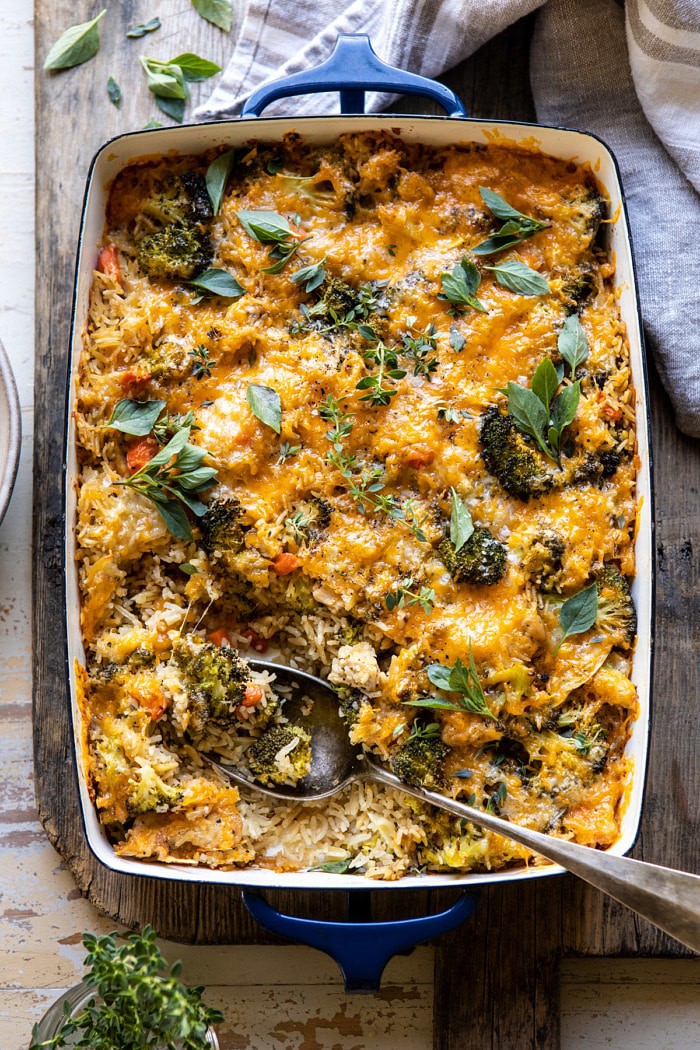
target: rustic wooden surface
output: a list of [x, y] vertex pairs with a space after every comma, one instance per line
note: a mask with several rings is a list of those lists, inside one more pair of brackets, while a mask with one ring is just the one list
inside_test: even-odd
[[[61, 422], [76, 233], [85, 171], [95, 149], [108, 137], [161, 117], [146, 90], [136, 59], [142, 53], [164, 58], [186, 49], [223, 62], [231, 40], [196, 16], [189, 6], [169, 0], [157, 5], [164, 29], [142, 40], [126, 41], [124, 27], [153, 16], [154, 6], [140, 1], [111, 5], [103, 22], [101, 51], [90, 64], [54, 77], [37, 72], [37, 229], [35, 513], [34, 524], [35, 751], [38, 811], [46, 832], [67, 863], [79, 887], [100, 910], [130, 925], [151, 921], [163, 936], [202, 943], [257, 943], [266, 940], [229, 890], [171, 887], [151, 879], [129, 880], [106, 874], [90, 857], [82, 839], [71, 750], [60, 628], [62, 623]], [[435, 1044], [440, 1050], [553, 1048], [559, 1045], [558, 975], [561, 956], [571, 952], [592, 955], [680, 955], [679, 947], [595, 893], [567, 878], [522, 887], [488, 891], [474, 920], [438, 945], [435, 993]], [[697, 869], [698, 840], [695, 819], [697, 729], [691, 721], [698, 680], [693, 650], [698, 638], [698, 565], [691, 531], [698, 518], [700, 467], [697, 445], [675, 432], [666, 400], [653, 376], [659, 570], [655, 718], [645, 819], [636, 856]], [[527, 83], [527, 43], [531, 24], [526, 20], [447, 77], [475, 115], [528, 119], [533, 113]], [[57, 0], [36, 5], [37, 66], [63, 27], [98, 10], [98, 5]], [[337, 913], [343, 904], [340, 896], [274, 894], [273, 903], [320, 917]], [[417, 913], [434, 904], [418, 893], [375, 896], [375, 916]], [[124, 98], [120, 111], [107, 102], [105, 83], [110, 74], [123, 86]]]

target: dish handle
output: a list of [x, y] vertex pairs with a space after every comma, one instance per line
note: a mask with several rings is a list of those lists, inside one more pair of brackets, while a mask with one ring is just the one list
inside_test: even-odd
[[338, 36], [334, 49], [328, 59], [320, 65], [272, 82], [259, 88], [250, 95], [241, 112], [241, 117], [258, 116], [272, 102], [285, 97], [339, 90], [341, 114], [361, 114], [365, 112], [365, 92], [369, 90], [422, 96], [437, 102], [450, 116], [465, 117], [466, 111], [463, 104], [452, 90], [433, 80], [386, 64], [376, 55], [367, 34], [343, 34]]
[[[348, 921], [340, 922], [309, 919], [282, 913], [274, 908], [256, 891], [242, 891], [243, 902], [253, 918], [264, 928], [288, 939], [317, 949], [331, 956], [342, 971], [346, 993], [374, 993], [379, 990], [382, 974], [388, 962], [394, 955], [408, 952], [417, 945], [456, 928], [473, 914], [478, 904], [478, 893], [474, 891], [465, 892], [454, 905], [436, 914], [394, 921], [372, 922], [369, 913], [370, 891], [355, 890], [348, 893]], [[361, 921], [356, 921], [358, 911], [365, 912]]]

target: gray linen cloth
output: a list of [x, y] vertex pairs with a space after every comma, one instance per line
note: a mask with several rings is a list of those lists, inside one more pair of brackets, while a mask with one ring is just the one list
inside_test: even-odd
[[[625, 11], [612, 0], [526, 0], [293, 0], [249, 0], [233, 54], [218, 87], [196, 114], [198, 119], [220, 119], [238, 114], [248, 94], [262, 83], [316, 65], [327, 58], [339, 33], [368, 32], [379, 56], [391, 64], [433, 77], [458, 63], [507, 26], [540, 6], [532, 45], [531, 80], [538, 120], [597, 133], [618, 157], [630, 213], [646, 335], [654, 351], [659, 372], [673, 402], [678, 426], [689, 435], [700, 436], [700, 81], [700, 0], [628, 0]], [[311, 114], [338, 112], [337, 96], [300, 97], [271, 106], [266, 113]], [[377, 110], [388, 104], [387, 96], [369, 95], [368, 110]]]

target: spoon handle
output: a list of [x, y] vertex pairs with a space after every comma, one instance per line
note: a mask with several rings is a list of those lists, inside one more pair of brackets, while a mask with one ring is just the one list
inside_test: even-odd
[[700, 952], [700, 876], [643, 862], [552, 837], [512, 823], [494, 815], [429, 790], [408, 785], [370, 760], [364, 759], [363, 777], [386, 785], [467, 819], [471, 822], [519, 843], [561, 866], [633, 910], [696, 952]]

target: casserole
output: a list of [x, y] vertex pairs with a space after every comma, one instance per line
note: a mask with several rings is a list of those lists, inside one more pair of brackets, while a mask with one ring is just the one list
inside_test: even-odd
[[[341, 133], [381, 129], [399, 130], [403, 140], [439, 147], [455, 143], [485, 143], [499, 141], [534, 149], [554, 157], [588, 163], [607, 192], [616, 221], [611, 226], [610, 248], [616, 257], [620, 307], [629, 340], [633, 383], [637, 402], [639, 472], [636, 480], [639, 505], [636, 551], [637, 575], [633, 591], [640, 623], [632, 676], [642, 705], [627, 750], [634, 764], [634, 773], [619, 839], [611, 849], [624, 853], [634, 841], [639, 820], [646, 749], [650, 679], [652, 586], [651, 565], [652, 514], [645, 369], [634, 287], [634, 274], [622, 194], [613, 158], [603, 144], [587, 134], [529, 125], [388, 115], [285, 120], [239, 121], [138, 133], [122, 136], [102, 148], [93, 162], [86, 193], [75, 296], [69, 405], [73, 396], [72, 380], [78, 364], [95, 253], [103, 232], [106, 196], [113, 178], [131, 162], [146, 155], [199, 153], [209, 148], [242, 144], [252, 137], [275, 142], [292, 129], [313, 144], [328, 143]], [[243, 886], [298, 888], [363, 888], [469, 886], [518, 880], [556, 872], [554, 867], [503, 870], [496, 873], [407, 875], [398, 883], [379, 884], [362, 876], [316, 875], [312, 872], [280, 873], [257, 869], [214, 871], [175, 865], [163, 866], [116, 856], [104, 835], [89, 798], [82, 743], [77, 749], [81, 796], [88, 843], [100, 861], [116, 871], [165, 878]], [[357, 40], [352, 42], [355, 85], [345, 96], [345, 104], [356, 108], [362, 87], [409, 89], [425, 87], [367, 58], [366, 66], [357, 60]], [[76, 739], [82, 742], [84, 730], [77, 705], [74, 660], [81, 657], [78, 590], [75, 573], [67, 572], [68, 649]], [[72, 523], [75, 517], [75, 437], [72, 417], [68, 425], [66, 502], [67, 536], [67, 566], [75, 563]], [[340, 88], [347, 78], [344, 41], [321, 73], [315, 70], [316, 86]], [[250, 107], [287, 93], [310, 89], [313, 78], [307, 75], [305, 84], [273, 85], [251, 100]], [[455, 113], [460, 105], [441, 87], [430, 90]], [[333, 64], [340, 62], [342, 73]]]

